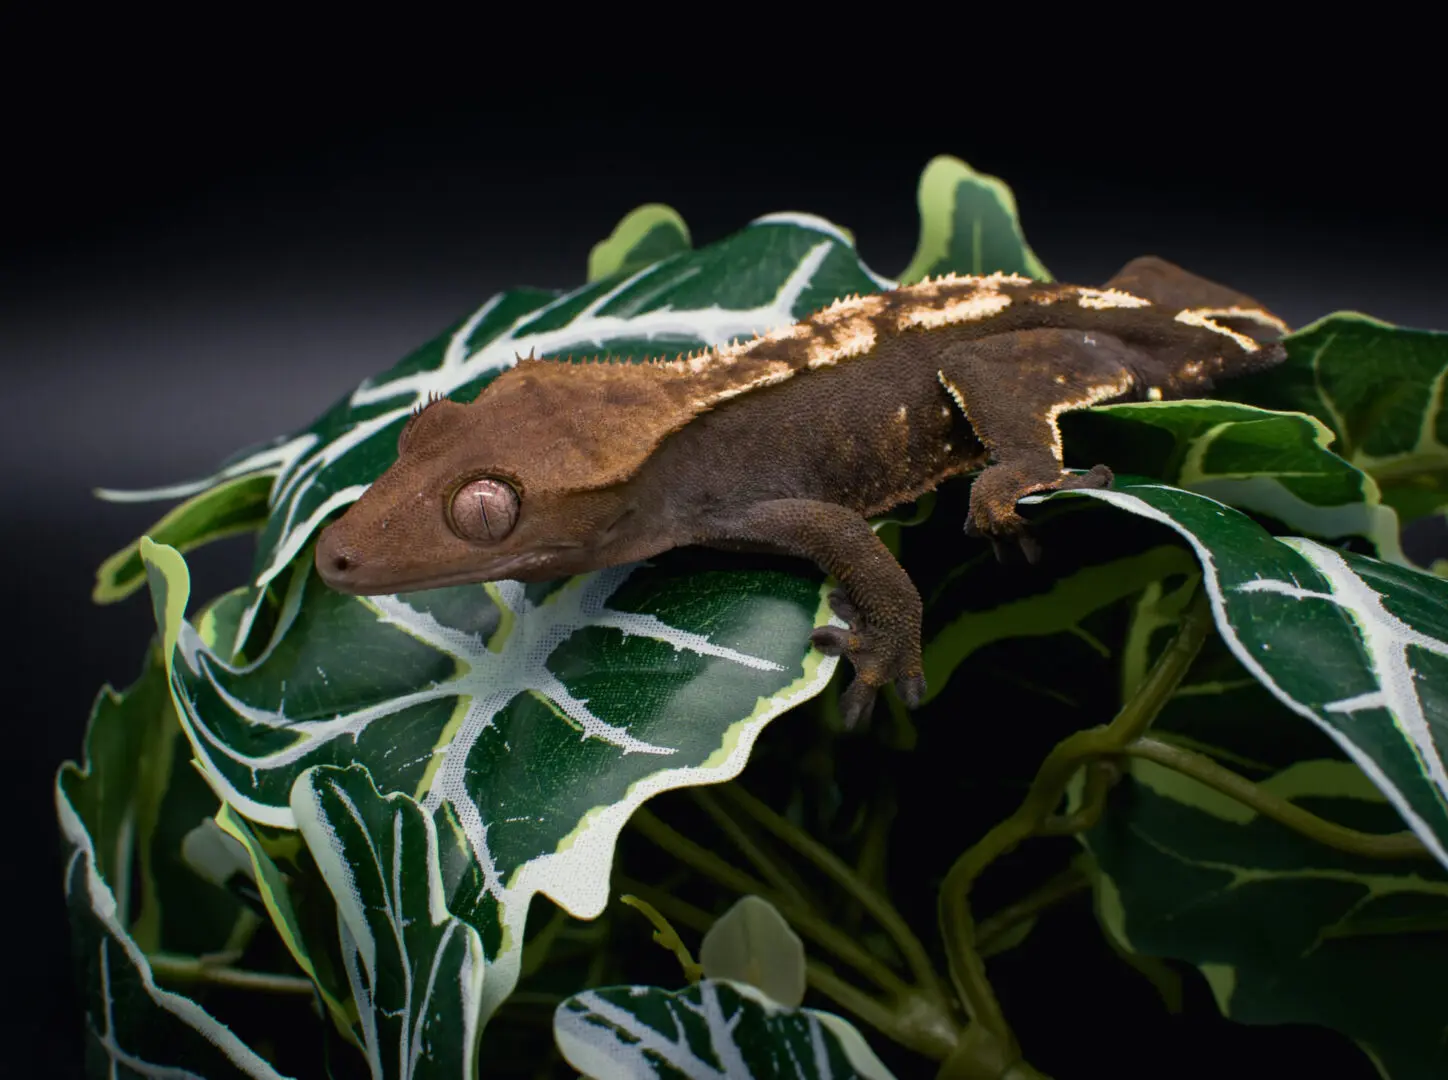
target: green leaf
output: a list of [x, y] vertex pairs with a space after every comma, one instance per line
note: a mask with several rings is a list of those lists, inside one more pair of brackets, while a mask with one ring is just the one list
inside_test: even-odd
[[292, 790], [291, 807], [298, 826], [338, 906], [338, 933], [371, 1075], [378, 1078], [476, 1077], [484, 976], [483, 946], [477, 932], [448, 911], [436, 830], [432, 818], [404, 794], [381, 795], [363, 766], [323, 767], [305, 771]]
[[751, 895], [739, 898], [710, 928], [701, 942], [700, 960], [705, 977], [745, 983], [758, 989], [772, 1000], [788, 1008], [797, 1008], [802, 1004], [806, 989], [806, 963], [804, 947], [799, 937], [773, 905], [763, 898]]
[[900, 274], [901, 284], [911, 284], [925, 278], [951, 272], [979, 275], [995, 272], [1017, 273], [1046, 282], [1053, 278], [1024, 240], [1013, 193], [1001, 179], [979, 173], [958, 158], [942, 155], [930, 160], [919, 181], [918, 203], [921, 220], [919, 241], [910, 265]]
[[314, 910], [323, 896], [332, 901], [322, 881], [322, 888], [308, 887], [299, 874], [285, 875], [263, 838], [265, 827], [251, 825], [224, 804], [216, 815], [217, 826], [240, 845], [250, 862], [251, 876], [268, 915], [287, 950], [302, 972], [312, 981], [339, 1034], [360, 1048], [362, 1042], [357, 1011], [339, 952], [333, 948], [337, 934], [336, 904], [328, 903], [330, 919]]
[[1236, 403], [1212, 401], [1172, 401], [1101, 406], [1063, 417], [1062, 425], [1069, 462], [1088, 467], [1099, 462], [1131, 473], [1151, 476], [1241, 509], [1273, 518], [1292, 532], [1328, 540], [1362, 537], [1373, 544], [1381, 558], [1402, 565], [1409, 565], [1401, 550], [1397, 514], [1382, 503], [1374, 479], [1327, 448], [1334, 438], [1332, 431], [1309, 414], [1276, 412]]
[[881, 1063], [855, 1029], [838, 1016], [809, 1009], [787, 1009], [748, 984], [706, 978], [679, 993], [645, 986], [608, 987], [579, 993], [561, 1003], [554, 1014], [554, 1037], [565, 1060], [585, 1076], [621, 1080], [686, 1077], [690, 1080], [785, 1080], [823, 1078], [893, 1080], [893, 1074]]
[[646, 204], [633, 210], [620, 221], [609, 237], [594, 246], [589, 257], [587, 279], [590, 283], [625, 273], [633, 273], [670, 257], [690, 250], [692, 246], [689, 231], [682, 217], [672, 208], [663, 204]]
[[1448, 866], [1448, 612], [1448, 583], [1428, 574], [1337, 550], [1305, 538], [1275, 538], [1246, 516], [1214, 500], [1174, 488], [1119, 477], [1116, 489], [1034, 495], [1022, 501], [1094, 499], [1169, 527], [1189, 541], [1202, 567], [1217, 628], [1241, 665], [1291, 711], [1319, 726], [1371, 778], [1438, 860]]
[[1448, 503], [1448, 411], [1444, 388], [1448, 383], [1448, 332], [1402, 328], [1357, 313], [1343, 312], [1327, 316], [1285, 337], [1289, 360], [1275, 369], [1224, 387], [1223, 394], [1269, 408], [1307, 412], [1326, 424], [1336, 436], [1335, 452], [1377, 480], [1384, 503], [1395, 508], [1405, 524]]
[[810, 631], [831, 619], [822, 577], [761, 570], [693, 569], [686, 558], [672, 556], [541, 586], [505, 583], [366, 598], [346, 597], [323, 586], [306, 561], [298, 564], [270, 643], [254, 662], [236, 667], [204, 643], [183, 616], [190, 577], [178, 552], [142, 540], [173, 696], [200, 768], [232, 808], [255, 823], [297, 829], [293, 787], [312, 766], [362, 765], [383, 795], [402, 793], [422, 806], [437, 829], [448, 908], [480, 932], [489, 965], [482, 1014], [487, 1018], [515, 985], [528, 903], [540, 891], [578, 918], [594, 919], [606, 904], [614, 843], [632, 810], [660, 791], [732, 779], [743, 768], [756, 737], [770, 720], [820, 691], [838, 663], [809, 647]]
[[[1448, 959], [1448, 873], [1433, 863], [1402, 863], [1353, 857], [1315, 843], [1188, 777], [1151, 762], [1133, 760], [1128, 781], [1112, 793], [1103, 821], [1081, 839], [1099, 863], [1098, 906], [1104, 925], [1118, 944], [1143, 955], [1189, 961], [1205, 975], [1223, 1015], [1248, 1024], [1312, 1023], [1333, 1028], [1356, 1040], [1390, 1080], [1429, 1080], [1448, 1072], [1448, 1045], [1443, 1040], [1443, 1011], [1433, 990]], [[1302, 759], [1261, 776], [1260, 786], [1317, 814], [1361, 830], [1391, 832], [1397, 816], [1359, 769], [1340, 759]], [[1259, 724], [1274, 718], [1259, 711], [1252, 717]]]
[[98, 697], [87, 734], [83, 767], [66, 761], [56, 776], [56, 809], [66, 850], [64, 884], [72, 931], [72, 946], [86, 1018], [87, 1073], [94, 1076], [134, 1075], [275, 1078], [281, 1075], [192, 998], [157, 986], [149, 961], [128, 930], [133, 904], [129, 891], [138, 845], [148, 838], [136, 828], [153, 812], [157, 796], [150, 764], [157, 749], [168, 750], [170, 715], [158, 666], [122, 695], [106, 687]]
[[[271, 479], [268, 475], [245, 474], [222, 481], [169, 511], [147, 531], [155, 542], [167, 544], [184, 552], [225, 537], [260, 529], [266, 520]], [[128, 596], [144, 583], [146, 577], [136, 541], [111, 556], [98, 567], [92, 598], [96, 604], [113, 603]]]

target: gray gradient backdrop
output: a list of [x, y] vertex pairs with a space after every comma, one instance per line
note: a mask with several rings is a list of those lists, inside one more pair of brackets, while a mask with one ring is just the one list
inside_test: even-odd
[[[232, 450], [302, 426], [363, 378], [384, 368], [499, 289], [518, 284], [568, 288], [582, 282], [589, 249], [633, 205], [659, 199], [677, 207], [703, 245], [767, 211], [814, 211], [854, 229], [864, 259], [887, 275], [904, 267], [916, 241], [915, 181], [930, 155], [949, 151], [1013, 185], [1030, 242], [1060, 279], [1096, 283], [1132, 256], [1152, 251], [1252, 293], [1296, 325], [1344, 307], [1413, 326], [1448, 328], [1448, 276], [1434, 255], [1448, 234], [1426, 148], [1395, 128], [1345, 151], [1334, 134], [1346, 121], [1309, 96], [1256, 106], [1255, 135], [1242, 141], [1239, 115], [1206, 139], [1180, 137], [1182, 116], [1169, 110], [1108, 140], [1100, 127], [1060, 117], [1053, 138], [1035, 138], [1009, 115], [967, 122], [921, 111], [893, 128], [876, 119], [862, 139], [858, 112], [804, 96], [785, 112], [738, 98], [726, 111], [661, 104], [655, 94], [568, 102], [491, 90], [342, 86], [311, 95], [273, 80], [264, 93], [211, 84], [114, 82], [77, 101], [12, 113], [10, 183], [0, 246], [0, 396], [10, 671], [7, 801], [26, 836], [0, 860], [14, 963], [37, 975], [23, 985], [3, 978], [0, 1046], [34, 1045], [37, 1022], [52, 1025], [54, 1044], [34, 1075], [69, 1075], [78, 1028], [66, 965], [55, 962], [66, 941], [51, 787], [57, 763], [78, 754], [87, 711], [102, 682], [123, 687], [134, 678], [153, 623], [145, 595], [108, 609], [88, 604], [94, 566], [148, 525], [165, 507], [105, 505], [90, 496], [92, 486], [148, 486], [201, 475]], [[194, 555], [195, 593], [207, 596], [242, 581], [251, 555], [245, 540]]]

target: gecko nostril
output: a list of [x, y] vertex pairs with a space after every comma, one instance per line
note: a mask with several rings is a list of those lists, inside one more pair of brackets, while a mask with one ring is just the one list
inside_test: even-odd
[[345, 572], [351, 567], [351, 563], [347, 556], [342, 553], [337, 553], [332, 560], [333, 568], [338, 572]]

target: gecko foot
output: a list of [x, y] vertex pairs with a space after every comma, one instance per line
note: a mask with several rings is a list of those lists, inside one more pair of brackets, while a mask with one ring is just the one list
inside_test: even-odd
[[831, 608], [838, 617], [849, 624], [848, 629], [832, 626], [818, 627], [811, 635], [812, 644], [826, 655], [845, 657], [855, 669], [855, 677], [840, 697], [841, 720], [846, 731], [862, 726], [872, 711], [879, 689], [893, 679], [897, 692], [907, 707], [913, 709], [919, 706], [926, 688], [918, 648], [912, 657], [885, 634], [868, 626], [845, 592], [837, 589], [829, 597]]
[[[1109, 488], [1115, 478], [1107, 466], [1099, 464], [1084, 474], [1063, 475], [1052, 461], [1048, 468], [1035, 461], [1018, 465], [997, 464], [985, 469], [976, 479], [971, 489], [969, 513], [964, 530], [968, 537], [984, 537], [990, 540], [998, 561], [1006, 563], [1012, 542], [1030, 564], [1037, 564], [1041, 557], [1041, 544], [1028, 532], [1026, 520], [1016, 511], [1017, 502], [1027, 495], [1052, 491]], [[1043, 474], [1054, 478], [1050, 480], [1038, 479]]]

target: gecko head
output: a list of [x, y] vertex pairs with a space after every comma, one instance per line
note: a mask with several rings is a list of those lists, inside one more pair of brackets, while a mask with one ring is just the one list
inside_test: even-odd
[[632, 507], [619, 485], [592, 485], [601, 472], [577, 469], [578, 458], [598, 459], [597, 438], [579, 426], [578, 410], [562, 409], [500, 376], [470, 405], [439, 398], [412, 415], [399, 435], [397, 460], [342, 515], [319, 535], [314, 561], [322, 581], [337, 591], [357, 595], [387, 594], [504, 579], [527, 581], [549, 580], [596, 568]]

